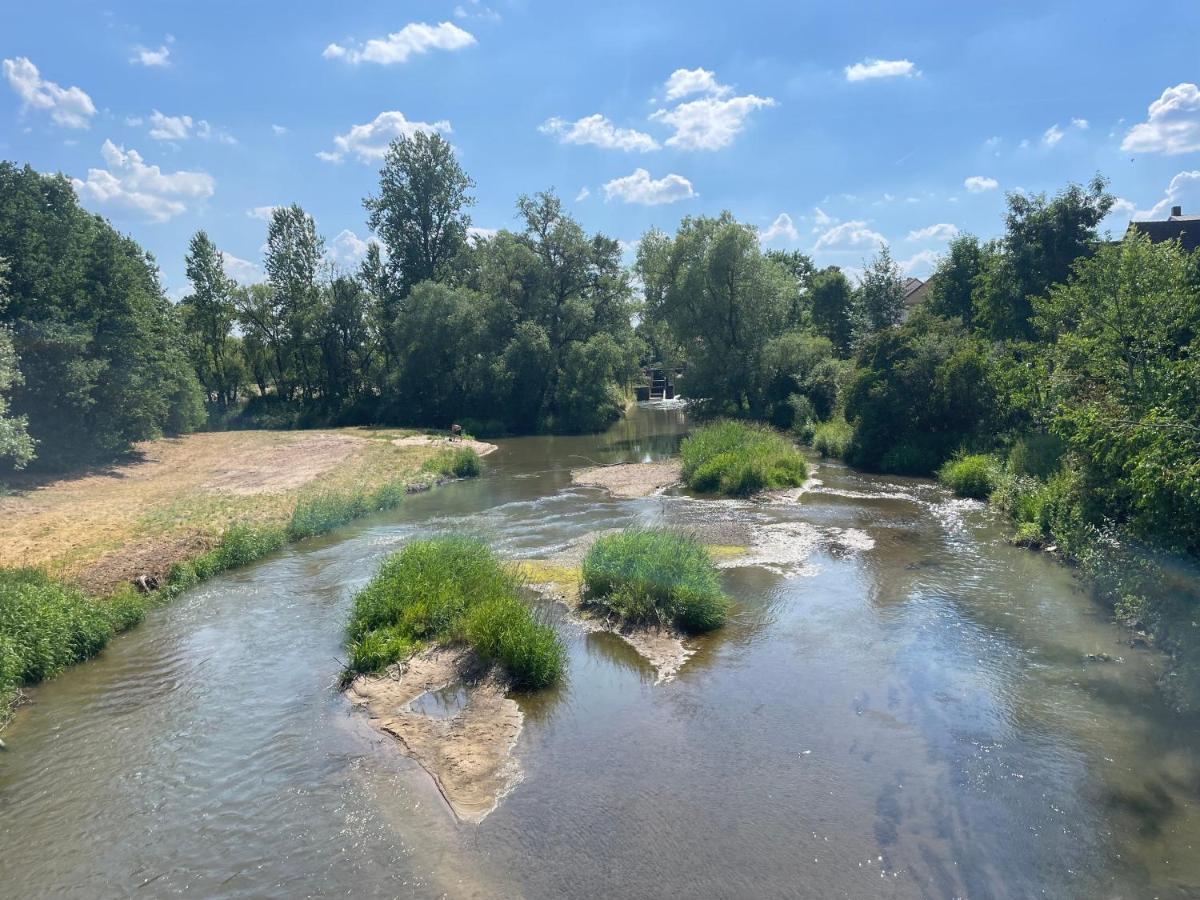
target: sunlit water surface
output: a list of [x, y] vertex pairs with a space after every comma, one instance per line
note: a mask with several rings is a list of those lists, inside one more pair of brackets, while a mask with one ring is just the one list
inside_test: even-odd
[[[672, 455], [686, 424], [680, 409], [640, 409], [604, 436], [508, 439], [487, 461], [484, 477], [412, 497], [398, 510], [209, 582], [162, 609], [95, 659], [40, 688], [4, 736], [11, 748], [0, 756], [0, 897], [228, 896], [571, 897], [1186, 897], [1200, 894], [1200, 729], [1163, 707], [1153, 687], [1162, 661], [1151, 651], [1131, 648], [1063, 568], [1047, 558], [1009, 547], [992, 513], [924, 481], [868, 476], [818, 460], [809, 489], [764, 503], [700, 500], [677, 494], [625, 502], [570, 483], [571, 467]], [[653, 671], [623, 642], [556, 617], [569, 649], [568, 678], [561, 689], [519, 699], [527, 719], [516, 750], [525, 778], [481, 826], [457, 825], [431, 782], [334, 691], [349, 601], [383, 557], [413, 537], [450, 529], [483, 532], [511, 557], [548, 556], [589, 532], [636, 523], [670, 524], [753, 546], [743, 565], [724, 572], [736, 609], [731, 625], [704, 640], [675, 680], [656, 685]], [[420, 699], [429, 714], [452, 715], [463, 699], [452, 690]]]

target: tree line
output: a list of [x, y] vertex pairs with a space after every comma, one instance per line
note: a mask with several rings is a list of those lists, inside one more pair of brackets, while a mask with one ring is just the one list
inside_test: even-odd
[[597, 430], [620, 417], [644, 346], [633, 329], [634, 295], [617, 240], [584, 232], [552, 191], [519, 198], [519, 228], [486, 235], [471, 232], [472, 180], [464, 173], [445, 139], [424, 133], [392, 142], [384, 160], [377, 192], [363, 200], [369, 226], [376, 236], [356, 272], [339, 271], [327, 262], [324, 242], [312, 217], [296, 204], [272, 210], [267, 233], [263, 281], [241, 286], [227, 275], [219, 248], [203, 230], [191, 238], [185, 260], [190, 292], [175, 306], [164, 296], [153, 258], [103, 220], [80, 208], [67, 178], [0, 163], [0, 325], [0, 466], [61, 469], [110, 460], [139, 440], [206, 427], [287, 427], [382, 422], [440, 427], [454, 422], [489, 433]]

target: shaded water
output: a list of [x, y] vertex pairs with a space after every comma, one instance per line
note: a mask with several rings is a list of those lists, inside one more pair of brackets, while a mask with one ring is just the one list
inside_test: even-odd
[[[43, 686], [5, 734], [11, 750], [0, 755], [0, 893], [3, 897], [236, 896], [457, 896], [1182, 897], [1200, 894], [1200, 730], [1162, 707], [1153, 689], [1161, 661], [1150, 651], [1130, 648], [1058, 564], [1008, 545], [990, 511], [924, 482], [870, 476], [819, 462], [811, 489], [773, 502], [703, 501], [677, 495], [622, 502], [570, 483], [569, 468], [600, 462], [655, 459], [673, 452], [684, 424], [680, 411], [642, 409], [603, 436], [511, 439], [488, 459], [484, 477], [412, 497], [395, 512], [209, 582], [161, 610], [94, 660]], [[624, 641], [558, 620], [570, 651], [568, 680], [561, 689], [519, 699], [527, 719], [516, 750], [526, 777], [481, 826], [457, 825], [430, 780], [334, 691], [349, 600], [384, 555], [414, 536], [451, 528], [483, 531], [511, 556], [547, 556], [590, 532], [637, 522], [678, 524], [754, 545], [745, 565], [725, 571], [737, 605], [731, 625], [703, 641], [674, 681], [663, 684]], [[416, 700], [432, 714], [451, 715], [462, 699], [452, 690]]]

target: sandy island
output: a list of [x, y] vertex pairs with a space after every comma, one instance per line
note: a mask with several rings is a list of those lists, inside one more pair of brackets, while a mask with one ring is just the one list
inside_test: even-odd
[[[366, 711], [372, 726], [396, 738], [404, 753], [416, 761], [431, 776], [457, 819], [479, 824], [520, 779], [521, 771], [512, 753], [523, 724], [523, 715], [515, 701], [506, 696], [507, 686], [494, 670], [480, 669], [470, 651], [462, 648], [433, 648], [393, 666], [380, 676], [358, 676], [345, 691], [353, 705]], [[438, 718], [411, 709], [412, 702], [427, 692], [438, 690], [461, 681], [468, 687], [467, 705], [448, 718]]]
[[646, 497], [657, 493], [681, 481], [681, 463], [677, 460], [643, 463], [631, 463], [591, 467], [572, 471], [573, 482], [578, 485], [604, 488], [613, 496], [620, 499], [634, 499]]
[[401, 447], [429, 447], [442, 446], [448, 449], [466, 448], [474, 450], [480, 457], [485, 456], [497, 450], [497, 445], [472, 439], [451, 440], [446, 437], [431, 435], [411, 435], [392, 440], [392, 444]]

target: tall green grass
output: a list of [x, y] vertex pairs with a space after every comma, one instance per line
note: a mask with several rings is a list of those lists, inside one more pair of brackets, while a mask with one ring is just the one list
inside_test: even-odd
[[426, 461], [423, 466], [424, 470], [446, 478], [454, 477], [458, 478], [477, 477], [481, 471], [481, 461], [476, 451], [468, 447], [458, 447], [444, 449], [431, 459]]
[[960, 453], [940, 467], [937, 473], [938, 480], [951, 489], [957, 496], [977, 499], [987, 499], [997, 486], [1001, 466], [995, 458], [986, 454], [970, 454]]
[[802, 485], [807, 477], [807, 468], [804, 458], [787, 439], [767, 426], [728, 420], [701, 427], [692, 433], [681, 445], [683, 479], [690, 487], [701, 493], [717, 493], [729, 496], [745, 496], [764, 490], [773, 490]]
[[63, 668], [96, 655], [115, 634], [141, 622], [148, 601], [129, 589], [106, 601], [91, 600], [80, 590], [32, 569], [0, 569], [0, 725], [4, 722], [7, 710], [22, 686], [31, 685], [58, 674]]
[[853, 427], [844, 418], [840, 416], [817, 424], [813, 428], [811, 443], [812, 448], [823, 457], [840, 459], [845, 457], [854, 435]]
[[521, 581], [511, 568], [504, 565], [485, 542], [475, 537], [448, 535], [411, 542], [385, 561], [374, 578], [355, 598], [348, 627], [350, 657], [347, 674], [377, 672], [423, 646], [467, 643], [482, 660], [498, 662], [518, 687], [541, 688], [560, 679], [565, 663], [565, 651], [552, 626], [537, 619], [520, 597]]
[[722, 590], [719, 574], [704, 546], [690, 535], [669, 530], [636, 528], [599, 538], [586, 555], [581, 568], [581, 599], [586, 605], [598, 608], [624, 621], [636, 623], [671, 624], [690, 632], [709, 631], [721, 626], [727, 618], [729, 602]]

